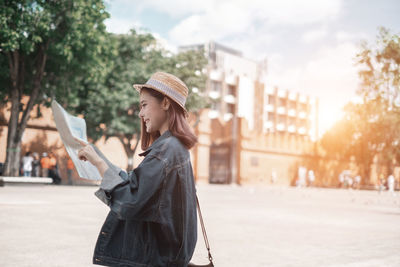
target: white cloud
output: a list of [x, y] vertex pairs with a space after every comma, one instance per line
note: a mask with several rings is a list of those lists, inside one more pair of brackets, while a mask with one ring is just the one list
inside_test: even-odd
[[140, 22], [129, 19], [115, 18], [110, 18], [105, 21], [106, 28], [108, 32], [110, 32], [118, 34], [125, 34], [129, 33], [129, 30], [133, 28], [139, 28], [143, 26]]
[[178, 44], [189, 44], [207, 41], [211, 39], [219, 39], [228, 36], [246, 32], [251, 26], [252, 21], [249, 13], [245, 12], [235, 5], [230, 3], [220, 3], [216, 9], [212, 9], [203, 14], [194, 14], [183, 20], [168, 33], [171, 40]]
[[[183, 44], [201, 42], [217, 38], [222, 39], [231, 35], [246, 34], [253, 27], [258, 27], [262, 34], [267, 32], [266, 29], [272, 25], [300, 25], [325, 21], [333, 18], [337, 16], [340, 10], [341, 4], [341, 0], [320, 1], [316, 0], [294, 1], [289, 0], [273, 1], [251, 0], [244, 0], [230, 1], [225, 0], [221, 1], [208, 1], [194, 13], [189, 7], [186, 11], [188, 16], [179, 23], [170, 31], [169, 36], [172, 41], [178, 44]], [[180, 8], [179, 15], [184, 11]], [[159, 1], [148, 1], [150, 3]], [[168, 3], [174, 6], [174, 3]], [[256, 34], [260, 34], [259, 30]], [[181, 1], [173, 0], [177, 2]]]
[[122, 0], [128, 5], [130, 5], [135, 8], [139, 12], [140, 12], [146, 9], [150, 9], [155, 10], [161, 13], [166, 14], [174, 18], [181, 18], [193, 14], [200, 13], [204, 12], [208, 10], [212, 10], [214, 5], [216, 1], [212, 0], [193, 1], [189, 2], [185, 0], [172, 0], [168, 1], [160, 0], [148, 0], [144, 1], [138, 0], [134, 1], [130, 0]]
[[278, 1], [264, 0], [213, 0], [191, 1], [189, 5], [186, 0], [173, 0], [167, 1], [159, 0], [133, 1], [121, 0], [124, 2], [134, 4], [136, 9], [142, 10], [146, 8], [150, 8], [173, 17], [180, 17], [197, 14], [206, 14], [215, 11], [223, 11], [226, 6], [234, 6], [238, 8], [244, 13], [249, 13], [254, 14], [256, 18], [268, 19], [270, 23], [285, 24], [299, 24], [317, 22], [332, 17], [336, 16], [339, 11], [342, 4], [342, 0], [305, 0], [301, 1], [291, 0], [282, 0]]
[[[280, 24], [290, 24], [295, 25], [319, 22], [336, 17], [340, 10], [342, 4], [342, 0], [308, 0], [298, 1], [292, 0], [270, 1], [264, 1], [260, 0], [250, 4], [250, 5], [254, 6], [254, 11], [258, 11], [261, 17], [268, 19], [269, 23]], [[250, 1], [243, 1], [244, 5], [249, 4], [249, 2]]]
[[161, 36], [160, 34], [156, 33], [153, 32], [152, 34], [157, 40], [159, 44], [167, 50], [173, 53], [177, 53], [178, 52], [178, 48], [174, 45], [172, 44], [166, 39], [162, 37]]
[[365, 33], [361, 32], [355, 32], [357, 33], [351, 32], [349, 32], [341, 30], [339, 31], [337, 31], [334, 35], [337, 41], [338, 40], [339, 42], [352, 41], [358, 41], [363, 39], [366, 40], [371, 38], [371, 36], [369, 36]]
[[315, 29], [317, 30], [313, 30], [305, 32], [302, 37], [302, 41], [306, 43], [311, 43], [322, 39], [327, 36], [327, 30], [325, 29]]

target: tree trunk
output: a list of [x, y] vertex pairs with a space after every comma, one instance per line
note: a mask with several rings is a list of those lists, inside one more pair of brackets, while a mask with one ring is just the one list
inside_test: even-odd
[[6, 156], [6, 160], [4, 165], [3, 176], [19, 176], [20, 154], [20, 149], [21, 141], [18, 137], [18, 131], [22, 129], [18, 129], [19, 106], [20, 102], [20, 98], [18, 89], [11, 89], [11, 100], [12, 104], [10, 117], [8, 125], [7, 143]]
[[13, 142], [12, 144], [8, 144], [7, 147], [6, 159], [3, 172], [3, 176], [19, 176], [20, 164], [20, 147], [21, 143], [20, 142], [16, 143]]
[[[133, 158], [140, 140], [140, 135], [136, 134], [132, 136], [127, 135], [129, 136], [128, 137], [124, 135], [119, 135], [118, 138], [122, 144], [123, 146], [128, 159], [127, 169], [127, 172], [133, 170]], [[131, 142], [133, 141], [133, 137], [135, 137], [136, 141], [135, 145], [133, 149], [131, 148], [132, 146]]]
[[[25, 109], [20, 111], [20, 107], [24, 89], [25, 69], [24, 57], [20, 54], [18, 50], [13, 51], [7, 54], [9, 63], [11, 85], [10, 89], [11, 103], [11, 112], [8, 126], [7, 141], [6, 160], [3, 169], [3, 176], [19, 176], [21, 140], [34, 105], [39, 95], [41, 81], [43, 77], [47, 57], [46, 52], [48, 45], [48, 41], [46, 44], [42, 45], [38, 48], [38, 59], [36, 63], [36, 73], [34, 77], [32, 91]], [[21, 111], [23, 112], [20, 119], [19, 116]]]
[[9, 63], [10, 74], [11, 84], [10, 90], [11, 106], [11, 112], [8, 127], [7, 139], [6, 160], [3, 168], [3, 176], [19, 176], [20, 149], [20, 143], [16, 140], [17, 135], [19, 112], [19, 106], [21, 97], [17, 82], [18, 80], [19, 64], [20, 63], [18, 50], [7, 54]]
[[134, 154], [132, 153], [130, 153], [126, 156], [128, 156], [128, 160], [127, 169], [128, 172], [132, 170], [133, 170], [133, 158]]

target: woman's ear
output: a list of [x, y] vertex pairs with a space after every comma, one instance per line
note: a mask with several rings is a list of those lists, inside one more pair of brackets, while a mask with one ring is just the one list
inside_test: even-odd
[[166, 97], [164, 97], [162, 103], [162, 109], [166, 111], [168, 110], [170, 106], [170, 102], [168, 98]]

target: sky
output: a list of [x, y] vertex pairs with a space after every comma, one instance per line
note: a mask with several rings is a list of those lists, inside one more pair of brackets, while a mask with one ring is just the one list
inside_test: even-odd
[[167, 1], [155, 0], [109, 0], [105, 3], [111, 16], [106, 22], [107, 30], [116, 33], [126, 33], [132, 28], [143, 28], [154, 34], [166, 48], [175, 52], [180, 45], [203, 43], [212, 40], [241, 51], [246, 58], [260, 61], [266, 58], [268, 63], [266, 87], [276, 87], [319, 98], [319, 120], [320, 136], [334, 124], [343, 115], [342, 107], [350, 101], [358, 101], [356, 92], [359, 87], [358, 68], [355, 63], [355, 56], [360, 50], [361, 41], [366, 41], [372, 45], [375, 43], [379, 27], [383, 26], [395, 33], [400, 33], [400, 0], [304, 0], [300, 1], [286, 0], [273, 1], [263, 0], [207, 0], [197, 1], [171, 0]]

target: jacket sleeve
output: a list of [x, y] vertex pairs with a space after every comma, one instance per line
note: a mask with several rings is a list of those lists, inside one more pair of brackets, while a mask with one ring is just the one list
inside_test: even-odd
[[99, 190], [94, 193], [116, 213], [118, 218], [122, 220], [133, 220], [146, 221], [161, 222], [160, 204], [163, 185], [165, 178], [165, 171], [164, 162], [157, 157], [148, 155], [151, 157], [146, 158], [139, 167], [127, 174], [123, 171], [118, 172], [110, 168], [105, 171]]

